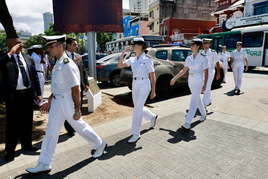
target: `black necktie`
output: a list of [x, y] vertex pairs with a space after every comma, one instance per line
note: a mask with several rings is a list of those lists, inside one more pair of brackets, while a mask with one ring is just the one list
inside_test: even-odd
[[71, 57], [72, 55], [72, 60], [74, 60], [74, 54], [72, 52]]
[[23, 83], [25, 87], [29, 87], [29, 82], [25, 69], [23, 64], [20, 59], [19, 55], [17, 55], [17, 57], [19, 65], [23, 80]]

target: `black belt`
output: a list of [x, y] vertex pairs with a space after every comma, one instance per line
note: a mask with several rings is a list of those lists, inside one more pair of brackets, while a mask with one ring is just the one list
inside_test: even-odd
[[133, 79], [135, 80], [139, 80], [148, 79], [146, 78], [134, 77]]
[[25, 93], [31, 88], [27, 88], [27, 89], [20, 90], [16, 90], [17, 93]]
[[42, 73], [44, 72], [42, 71], [36, 71]]

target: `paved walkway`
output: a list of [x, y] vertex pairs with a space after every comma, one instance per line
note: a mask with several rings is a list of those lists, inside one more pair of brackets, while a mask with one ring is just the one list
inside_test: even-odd
[[[126, 144], [130, 134], [131, 120], [131, 115], [93, 126], [94, 130], [108, 143], [108, 147], [103, 157], [95, 160], [91, 157], [92, 147], [85, 142], [80, 136], [76, 135], [70, 139], [65, 135], [61, 136], [57, 146], [56, 153], [52, 166], [52, 171], [48, 174], [39, 174], [33, 175], [25, 172], [26, 168], [35, 166], [40, 151], [33, 153], [24, 153], [17, 151], [15, 161], [8, 163], [0, 159], [0, 178], [87, 178], [180, 178], [268, 178], [268, 121], [264, 121], [244, 116], [243, 112], [231, 111], [232, 114], [221, 111], [220, 102], [229, 98], [233, 98], [239, 101], [247, 98], [250, 91], [259, 90], [268, 87], [268, 75], [244, 75], [245, 79], [243, 82], [243, 95], [230, 97], [227, 93], [231, 94], [233, 87], [231, 74], [228, 74], [227, 83], [223, 88], [212, 91], [213, 105], [208, 108], [209, 115], [206, 121], [202, 122], [198, 122], [199, 116], [194, 119], [191, 130], [187, 131], [180, 128], [180, 126], [184, 121], [186, 111], [189, 107], [190, 95], [188, 95], [163, 101], [157, 101], [150, 103], [153, 112], [160, 114], [155, 129], [149, 130], [150, 124], [144, 120], [142, 126], [142, 132], [141, 139], [135, 144]], [[267, 104], [260, 104], [256, 107], [255, 103], [251, 108], [257, 107], [262, 112], [261, 117], [267, 115]], [[114, 93], [119, 91], [114, 89], [101, 90], [108, 93]], [[126, 86], [119, 92], [124, 93], [129, 91]], [[40, 147], [41, 143], [35, 144]], [[247, 104], [240, 103], [242, 106]], [[268, 98], [267, 94], [264, 99]], [[253, 109], [250, 113], [254, 113]]]

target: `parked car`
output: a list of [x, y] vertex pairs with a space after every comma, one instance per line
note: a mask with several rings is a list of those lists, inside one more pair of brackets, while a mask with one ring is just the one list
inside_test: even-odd
[[[82, 60], [85, 66], [85, 68], [89, 69], [88, 68], [88, 54], [84, 54], [83, 56], [82, 54]], [[96, 54], [96, 61], [97, 61], [102, 58], [107, 56], [107, 54]]]
[[110, 82], [111, 85], [117, 87], [121, 85], [120, 74], [121, 69], [117, 67], [117, 64], [119, 59], [121, 55], [121, 53], [115, 53], [101, 59], [96, 62], [97, 80], [102, 82], [106, 83]]
[[[156, 79], [156, 93], [158, 97], [164, 99], [169, 98], [172, 93], [174, 89], [180, 86], [188, 84], [188, 77], [189, 73], [187, 72], [180, 78], [177, 81], [174, 86], [170, 86], [170, 80], [178, 73], [182, 70], [184, 66], [185, 60], [188, 54], [192, 53], [190, 48], [175, 46], [173, 47], [165, 47], [151, 48], [147, 49], [146, 54], [153, 59], [155, 71]], [[121, 82], [127, 85], [132, 90], [132, 71], [130, 66], [121, 70]], [[224, 67], [220, 62], [220, 68], [221, 77], [218, 81], [214, 76], [213, 87], [219, 87], [223, 81], [224, 73]], [[124, 58], [128, 59], [131, 56], [135, 56], [135, 52], [131, 52]]]

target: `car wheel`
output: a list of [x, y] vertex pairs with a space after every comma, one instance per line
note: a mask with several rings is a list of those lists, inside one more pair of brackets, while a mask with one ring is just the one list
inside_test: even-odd
[[214, 78], [212, 83], [212, 87], [215, 88], [219, 88], [220, 87], [222, 82], [223, 82], [224, 76], [224, 72], [221, 68], [220, 70], [220, 78], [221, 79], [217, 80], [216, 79], [217, 70], [216, 70]]
[[111, 86], [119, 87], [121, 84], [120, 73], [118, 72], [114, 73], [113, 73], [110, 79], [110, 82]]
[[170, 82], [171, 78], [169, 77], [161, 77], [157, 80], [156, 85], [156, 93], [158, 97], [162, 99], [166, 99], [169, 98], [173, 91], [173, 86], [170, 86]]

